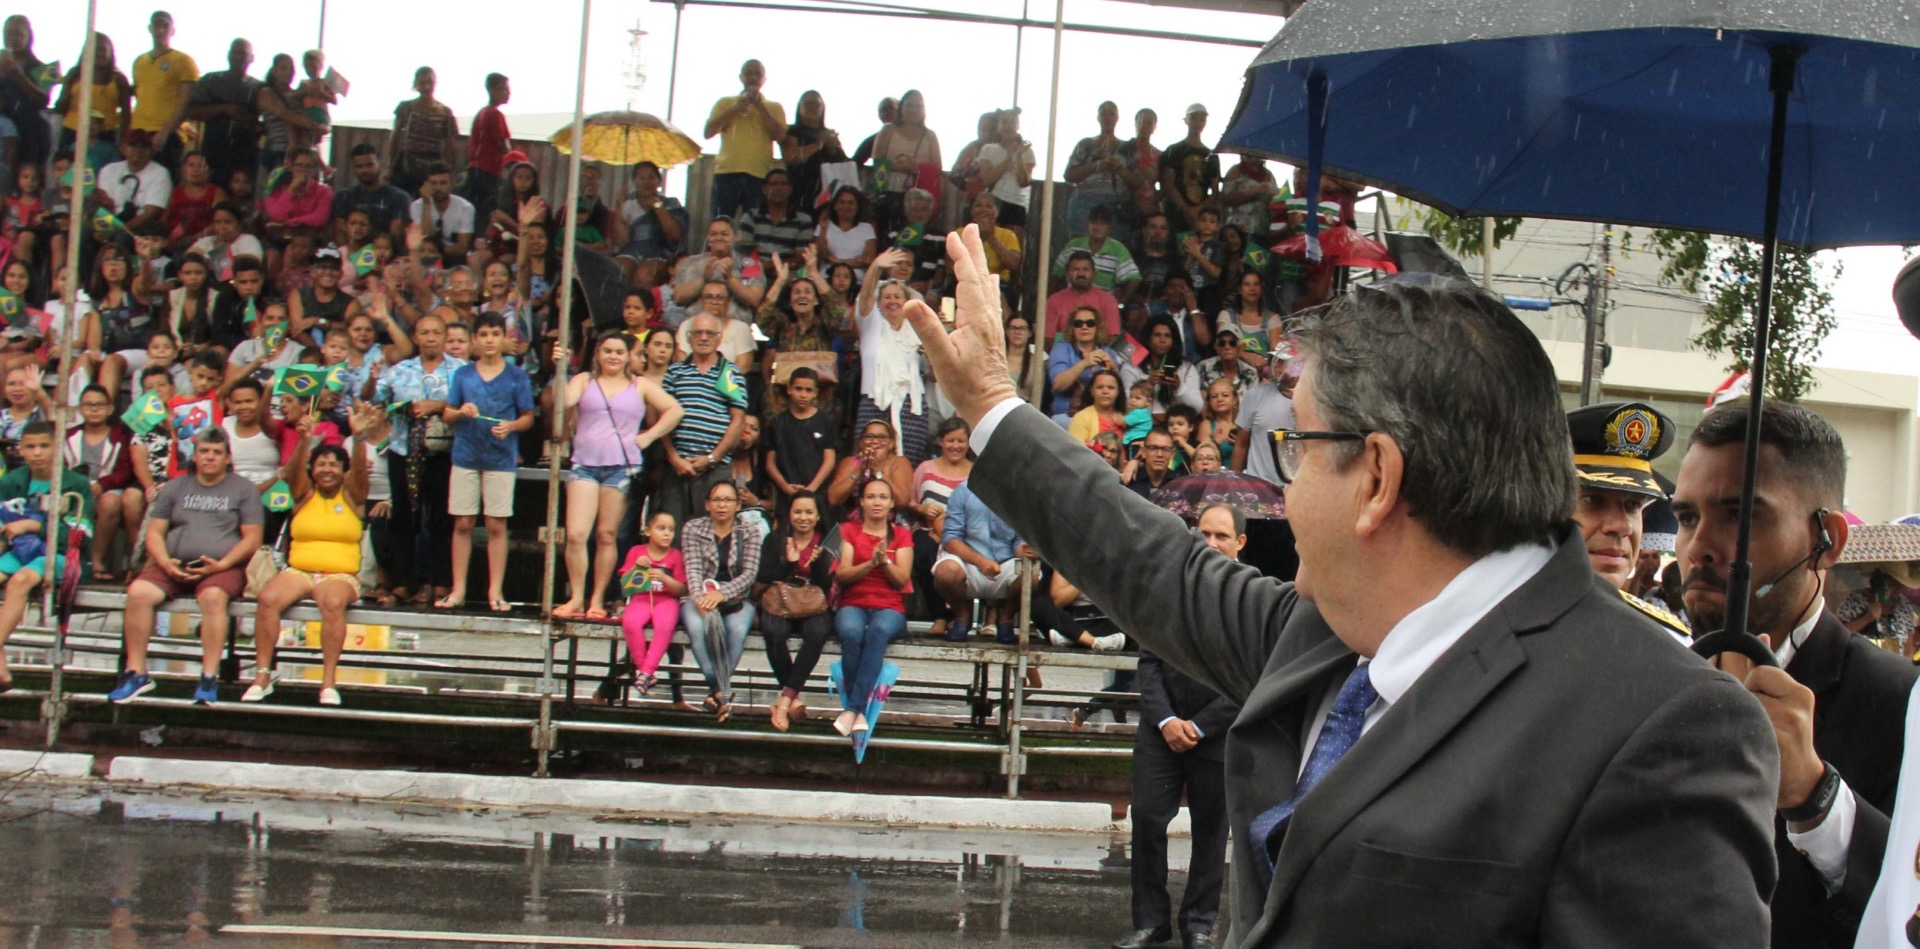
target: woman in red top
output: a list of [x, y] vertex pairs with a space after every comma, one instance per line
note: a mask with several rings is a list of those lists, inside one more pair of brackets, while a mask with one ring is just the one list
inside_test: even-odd
[[904, 593], [909, 590], [913, 558], [911, 532], [892, 522], [895, 500], [892, 486], [885, 478], [870, 478], [860, 489], [860, 521], [844, 528], [841, 555], [835, 578], [841, 589], [834, 625], [841, 642], [843, 680], [842, 697], [843, 711], [832, 725], [843, 736], [868, 730], [869, 724], [863, 713], [882, 670], [887, 646], [905, 633]]
[[164, 221], [169, 250], [177, 254], [211, 232], [213, 205], [229, 200], [226, 191], [210, 181], [210, 167], [205, 155], [199, 152], [190, 152], [181, 161], [181, 181], [173, 190]]

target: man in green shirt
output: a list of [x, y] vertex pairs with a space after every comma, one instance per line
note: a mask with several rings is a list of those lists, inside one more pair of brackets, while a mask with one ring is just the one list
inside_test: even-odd
[[1087, 215], [1087, 234], [1071, 239], [1057, 256], [1051, 269], [1057, 285], [1066, 277], [1069, 259], [1075, 250], [1082, 250], [1092, 255], [1095, 265], [1094, 286], [1112, 293], [1118, 299], [1125, 300], [1142, 277], [1131, 253], [1125, 245], [1111, 237], [1112, 208], [1103, 205], [1094, 207]]
[[[4, 550], [0, 550], [0, 580], [4, 580], [4, 593], [0, 600], [0, 693], [11, 688], [12, 678], [4, 663], [4, 644], [21, 621], [38, 585], [48, 574], [48, 553], [57, 563], [65, 545], [65, 530], [56, 530], [46, 545], [46, 552], [23, 561], [14, 548], [15, 540], [29, 533], [45, 533], [44, 519], [20, 518], [0, 525], [0, 534], [4, 534]], [[26, 424], [18, 447], [25, 465], [0, 475], [0, 504], [22, 508], [24, 513], [44, 512], [40, 498], [48, 493], [54, 458], [54, 428], [51, 422], [39, 420]], [[95, 514], [93, 493], [88, 479], [72, 470], [62, 471], [62, 510], [77, 498], [80, 523], [90, 528]]]

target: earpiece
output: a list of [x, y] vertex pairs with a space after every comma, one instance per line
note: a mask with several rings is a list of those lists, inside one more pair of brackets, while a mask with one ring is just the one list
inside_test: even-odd
[[1817, 560], [1821, 555], [1834, 548], [1834, 543], [1825, 523], [1826, 518], [1831, 514], [1829, 509], [1823, 507], [1816, 510], [1814, 517], [1817, 538], [1810, 559]]

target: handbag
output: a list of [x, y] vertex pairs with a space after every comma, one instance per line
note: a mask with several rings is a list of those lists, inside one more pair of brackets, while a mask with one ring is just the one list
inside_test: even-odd
[[788, 578], [771, 584], [760, 595], [760, 608], [765, 614], [791, 621], [801, 620], [825, 613], [828, 607], [826, 590], [805, 579], [804, 572], [819, 552], [820, 542], [818, 536], [795, 567], [795, 573]]

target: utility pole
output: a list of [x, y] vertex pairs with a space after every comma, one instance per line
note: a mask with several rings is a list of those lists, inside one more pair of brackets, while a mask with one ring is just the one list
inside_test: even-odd
[[1602, 378], [1605, 366], [1606, 324], [1610, 285], [1614, 270], [1611, 262], [1612, 226], [1605, 223], [1602, 227], [1598, 269], [1589, 273], [1586, 304], [1586, 330], [1580, 394], [1581, 406], [1590, 405], [1600, 400]]

